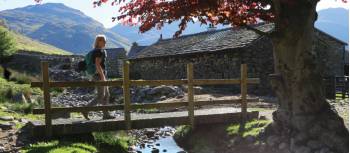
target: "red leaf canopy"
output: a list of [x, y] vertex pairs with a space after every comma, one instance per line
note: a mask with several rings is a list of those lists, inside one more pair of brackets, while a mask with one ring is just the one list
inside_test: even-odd
[[[265, 21], [272, 21], [274, 17], [272, 9], [272, 4], [271, 0], [134, 0], [124, 3], [124, 0], [117, 0], [112, 1], [112, 6], [116, 3], [122, 5], [120, 9], [121, 15], [114, 19], [122, 20], [124, 24], [134, 25], [136, 22], [141, 24], [140, 31], [144, 32], [151, 29], [153, 27], [161, 28], [164, 24], [174, 22], [172, 21], [180, 20], [179, 29], [175, 34], [177, 37], [185, 29], [188, 22], [194, 22], [195, 19], [204, 24], [211, 23], [215, 25], [221, 23], [236, 26], [254, 24], [262, 20]], [[100, 0], [93, 3], [100, 5], [107, 2], [107, 0]]]

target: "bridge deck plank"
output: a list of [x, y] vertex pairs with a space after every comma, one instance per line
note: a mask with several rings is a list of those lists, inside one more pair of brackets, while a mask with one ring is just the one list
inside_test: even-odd
[[[81, 119], [57, 119], [53, 120], [52, 125], [53, 135], [60, 135], [79, 134], [92, 132], [97, 131], [106, 131], [125, 130], [125, 125], [124, 116], [120, 116], [113, 119], [107, 120], [97, 119], [93, 119], [88, 121]], [[180, 111], [178, 112], [172, 112], [149, 114], [141, 114], [131, 113], [132, 129], [136, 129], [156, 127], [169, 126], [181, 125], [188, 124], [188, 117], [187, 111]], [[240, 115], [239, 109], [235, 108], [213, 108], [211, 109], [203, 109], [195, 111], [195, 125], [205, 124], [226, 123], [240, 122]], [[45, 127], [45, 123], [41, 121], [30, 121], [33, 136], [39, 137], [43, 137], [45, 133], [43, 133]], [[252, 119], [258, 117], [258, 112], [248, 112], [248, 118]]]

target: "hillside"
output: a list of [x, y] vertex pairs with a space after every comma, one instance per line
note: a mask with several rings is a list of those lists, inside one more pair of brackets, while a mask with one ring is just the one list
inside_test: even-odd
[[[169, 38], [173, 37], [174, 33], [179, 29], [178, 26], [180, 22], [176, 21], [170, 24], [165, 24], [164, 27], [160, 30], [155, 29], [157, 28], [152, 28], [152, 29], [144, 33], [139, 33], [139, 26], [133, 26], [133, 27], [125, 25], [119, 24], [109, 29], [127, 38], [132, 42], [136, 42], [140, 45], [149, 45], [155, 43], [160, 37], [161, 33], [163, 38]], [[199, 25], [201, 24], [197, 22], [195, 23], [188, 23], [187, 28], [183, 31], [182, 35], [189, 34], [197, 33], [201, 32], [206, 31], [208, 26], [206, 25]], [[217, 28], [218, 29], [224, 28], [229, 26], [226, 26], [218, 25]]]
[[2, 11], [0, 13], [0, 18], [4, 19], [7, 25], [10, 29], [25, 35], [31, 38], [57, 47], [78, 54], [86, 52], [90, 50], [95, 37], [98, 34], [106, 34], [108, 41], [107, 47], [122, 47], [129, 48], [131, 43], [125, 38], [109, 30], [104, 28], [102, 24], [87, 16], [79, 10], [73, 9], [62, 4], [58, 3], [45, 3], [47, 4], [25, 6], [25, 7]]
[[320, 10], [318, 13], [318, 19], [316, 23], [315, 24], [316, 27], [325, 32], [345, 42], [349, 42], [349, 10], [347, 10], [343, 8], [329, 8], [331, 9]]
[[[51, 45], [46, 44], [32, 39], [20, 34], [15, 32], [9, 31], [9, 32], [14, 38], [16, 43], [16, 47], [18, 50], [22, 50], [35, 52], [39, 52], [47, 54], [53, 54], [66, 55], [73, 54], [69, 52], [55, 47]], [[5, 29], [5, 27], [0, 26], [0, 28]]]

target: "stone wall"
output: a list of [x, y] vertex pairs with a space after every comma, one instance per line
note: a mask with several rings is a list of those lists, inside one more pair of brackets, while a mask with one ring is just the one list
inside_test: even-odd
[[[246, 63], [248, 67], [248, 77], [256, 77], [260, 78], [261, 82], [259, 85], [250, 85], [247, 93], [261, 95], [273, 95], [270, 85], [270, 81], [268, 76], [274, 72], [272, 46], [271, 41], [267, 38], [261, 38], [250, 45], [244, 48], [228, 50], [218, 51], [214, 53], [206, 53], [188, 54], [180, 56], [157, 57], [153, 58], [135, 59], [130, 60], [131, 64], [131, 77], [134, 79], [145, 79], [149, 80], [166, 79], [186, 79], [186, 64], [192, 62], [194, 65], [194, 78], [201, 79], [213, 79], [240, 78], [240, 63]], [[326, 77], [328, 76], [343, 75], [343, 66], [342, 62], [343, 58], [343, 44], [324, 34], [319, 32], [315, 32], [318, 39], [315, 39], [315, 49], [320, 65], [322, 76]], [[239, 93], [239, 86], [235, 85], [236, 86], [225, 86], [231, 89], [231, 92]]]
[[84, 57], [79, 55], [50, 55], [39, 53], [23, 51], [19, 51], [18, 53], [14, 54], [11, 58], [10, 62], [6, 63], [7, 66], [18, 71], [36, 75], [40, 75], [41, 71], [41, 61], [48, 61], [50, 67], [58, 67], [62, 66], [66, 69], [73, 69], [77, 68], [77, 63], [82, 60], [83, 60]]
[[107, 51], [106, 65], [106, 69], [108, 77], [109, 78], [117, 78], [122, 77], [122, 70], [123, 60], [127, 59], [126, 58], [126, 53], [125, 51], [121, 51], [115, 52]]
[[[343, 44], [329, 36], [324, 34], [321, 32], [317, 31], [315, 34], [318, 39], [315, 39], [315, 48], [321, 69], [322, 73], [324, 77], [343, 76], [344, 74], [344, 62], [343, 64], [344, 52], [345, 47]], [[348, 56], [346, 60], [345, 58], [345, 61], [349, 61]]]
[[[271, 47], [271, 43], [265, 38], [256, 41], [246, 48], [221, 51], [218, 51], [214, 53], [207, 53], [179, 56], [173, 56], [158, 58], [141, 59], [137, 60], [131, 60], [131, 77], [134, 79], [145, 79], [149, 80], [166, 79], [186, 79], [186, 64], [192, 62], [194, 65], [194, 78], [199, 79], [217, 79], [240, 78], [240, 66], [242, 63], [246, 63], [248, 67], [248, 78], [257, 77], [261, 79], [261, 83], [258, 85], [253, 85], [249, 86], [248, 92], [261, 95], [271, 94], [268, 76], [273, 72], [273, 63]], [[232, 92], [239, 93], [239, 85], [235, 85], [231, 86], [222, 86], [228, 88]]]

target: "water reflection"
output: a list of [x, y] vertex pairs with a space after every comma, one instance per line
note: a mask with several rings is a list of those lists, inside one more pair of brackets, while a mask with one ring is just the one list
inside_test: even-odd
[[[163, 153], [185, 153], [185, 152], [182, 148], [177, 145], [173, 137], [169, 136], [165, 137], [160, 137], [159, 139], [152, 143], [147, 143], [143, 149], [142, 146], [138, 146], [137, 150], [138, 152], [139, 153], [158, 153], [156, 152]], [[158, 152], [157, 150], [158, 148]]]

